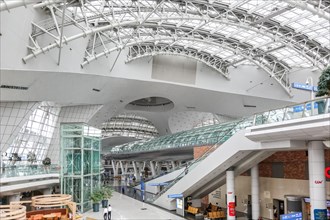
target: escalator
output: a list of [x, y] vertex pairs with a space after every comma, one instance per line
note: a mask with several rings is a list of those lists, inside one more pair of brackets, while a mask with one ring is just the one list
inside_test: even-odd
[[[154, 200], [154, 204], [165, 208], [172, 211], [176, 208], [175, 199], [168, 198], [168, 195], [175, 194], [181, 194], [185, 197], [190, 196], [193, 198], [202, 198], [221, 186], [226, 183], [226, 170], [230, 168], [234, 168], [235, 177], [247, 171], [267, 158], [277, 151], [286, 149], [287, 150], [295, 149], [306, 146], [302, 143], [305, 135], [301, 136], [301, 125], [305, 121], [310, 125], [303, 126], [305, 130], [304, 134], [313, 133], [323, 135], [328, 132], [327, 121], [329, 116], [330, 108], [326, 111], [318, 112], [310, 107], [317, 102], [323, 102], [328, 107], [330, 103], [328, 97], [316, 101], [314, 100], [296, 105], [286, 107], [257, 114], [252, 118], [243, 119], [237, 123], [233, 128], [224, 135], [224, 140], [207, 154], [191, 165], [188, 173], [183, 172], [164, 189]], [[249, 140], [253, 137], [255, 138], [267, 134], [266, 140], [272, 140], [276, 144], [259, 142], [256, 138], [256, 142]], [[301, 138], [297, 141], [288, 139], [287, 133], [299, 132], [296, 137]], [[247, 128], [260, 125], [252, 134]], [[246, 133], [249, 133], [250, 139], [246, 138]], [[320, 129], [325, 132], [320, 132]], [[311, 122], [315, 120], [314, 124]]]

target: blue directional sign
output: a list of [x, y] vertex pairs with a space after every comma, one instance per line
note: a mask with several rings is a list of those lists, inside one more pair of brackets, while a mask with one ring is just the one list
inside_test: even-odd
[[[294, 106], [293, 108], [293, 112], [302, 112], [304, 109], [304, 105], [297, 105], [299, 106]], [[311, 103], [308, 103], [306, 106], [306, 110], [311, 110]], [[314, 104], [314, 109], [317, 109], [318, 107], [318, 103], [316, 102], [312, 103]]]
[[183, 194], [170, 194], [169, 193], [168, 198], [182, 198], [183, 196]]
[[315, 209], [314, 212], [314, 219], [317, 220], [327, 220], [327, 209]]
[[302, 220], [302, 212], [295, 212], [297, 213], [292, 213], [288, 214], [280, 215], [280, 220]]
[[295, 82], [293, 83], [292, 84], [292, 88], [294, 88], [304, 90], [310, 91], [314, 90], [312, 91], [316, 92], [318, 91], [317, 86], [315, 86], [299, 83]]

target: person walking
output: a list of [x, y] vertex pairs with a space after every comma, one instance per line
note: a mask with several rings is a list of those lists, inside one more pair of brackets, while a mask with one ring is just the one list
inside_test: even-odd
[[136, 198], [136, 190], [137, 189], [133, 188], [133, 196], [135, 200]]
[[108, 209], [107, 208], [108, 207], [104, 208], [104, 220], [108, 220]]
[[111, 214], [112, 208], [110, 204], [109, 205], [107, 209], [108, 213], [108, 220], [111, 220]]

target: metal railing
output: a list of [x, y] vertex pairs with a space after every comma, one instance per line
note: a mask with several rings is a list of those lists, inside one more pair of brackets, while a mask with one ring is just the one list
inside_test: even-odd
[[10, 178], [15, 177], [30, 176], [34, 175], [51, 174], [59, 174], [60, 172], [61, 167], [57, 164], [53, 164], [49, 166], [41, 165], [12, 165], [4, 167], [1, 167], [1, 171], [0, 178]]
[[329, 113], [330, 113], [330, 96], [327, 97], [319, 98], [307, 101], [302, 103], [291, 105], [281, 108], [275, 109], [260, 113], [255, 114], [253, 125], [269, 124], [272, 123], [302, 118]]

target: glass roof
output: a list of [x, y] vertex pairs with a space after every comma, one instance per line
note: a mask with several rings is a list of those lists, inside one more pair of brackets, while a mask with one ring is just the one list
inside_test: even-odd
[[[160, 0], [115, 0], [111, 1], [103, 0], [90, 0], [78, 1], [68, 1], [66, 9], [65, 26], [72, 25], [80, 31], [78, 35], [66, 36], [76, 32], [64, 33], [67, 42], [89, 35], [89, 41], [82, 66], [86, 65], [92, 61], [113, 51], [117, 51], [127, 47], [162, 44], [168, 47], [181, 46], [188, 51], [185, 55], [190, 56], [190, 51], [197, 51], [210, 56], [215, 56], [225, 63], [220, 72], [229, 67], [241, 64], [252, 63], [262, 68], [267, 67], [268, 74], [278, 76], [273, 71], [287, 72], [294, 67], [306, 68], [314, 66], [323, 70], [330, 62], [330, 5], [328, 0], [310, 1], [305, 0], [299, 1], [284, 0], [215, 0], [211, 1], [201, 0], [192, 1]], [[45, 42], [44, 46], [37, 42], [40, 35], [46, 34], [57, 37], [62, 14], [63, 2], [53, 4], [55, 17], [50, 16], [45, 20], [33, 23], [33, 30], [31, 36], [34, 41], [29, 47], [30, 54], [22, 59], [25, 61], [59, 46], [53, 42]], [[285, 89], [289, 83], [282, 80], [286, 77], [279, 76], [278, 81]], [[151, 56], [162, 54], [161, 51], [152, 51]], [[278, 63], [282, 70], [273, 67], [271, 63]]]
[[250, 119], [246, 119], [208, 126], [201, 127], [187, 131], [180, 132], [170, 135], [168, 135], [146, 141], [133, 142], [117, 146], [111, 149], [109, 153], [117, 154], [132, 153], [138, 153], [150, 151], [165, 150], [165, 149], [186, 147], [208, 145], [212, 145], [218, 143], [223, 143], [239, 130], [251, 126], [253, 122], [253, 118], [248, 118]]
[[[103, 22], [115, 24], [119, 24], [119, 28], [116, 34], [117, 38], [124, 38], [129, 36], [128, 42], [132, 40], [136, 29], [129, 26], [125, 26], [124, 23], [138, 21], [139, 23], [131, 24], [138, 27], [139, 37], [140, 41], [144, 42], [155, 41], [155, 38], [162, 36], [157, 42], [174, 44], [194, 48], [201, 51], [204, 51], [212, 55], [217, 55], [230, 62], [236, 61], [245, 58], [240, 56], [233, 56], [233, 51], [228, 51], [220, 46], [216, 47], [205, 42], [196, 41], [193, 39], [180, 39], [180, 34], [179, 30], [187, 29], [191, 33], [205, 32], [217, 36], [233, 39], [241, 44], [267, 51], [264, 45], [275, 43], [285, 45], [277, 52], [273, 51], [271, 54], [288, 65], [294, 67], [308, 67], [313, 66], [313, 62], [309, 62], [300, 52], [293, 52], [293, 50], [286, 46], [286, 39], [281, 37], [287, 37], [293, 34], [300, 35], [318, 43], [324, 47], [330, 50], [330, 26], [327, 20], [307, 10], [292, 6], [285, 1], [241, 0], [234, 1], [230, 0], [213, 1], [208, 7], [201, 10], [201, 6], [188, 1], [183, 1], [180, 5], [175, 1], [143, 1], [119, 0], [106, 2], [99, 0], [86, 3], [85, 8], [69, 7], [70, 11], [75, 12], [77, 17], [83, 18], [84, 16], [89, 17], [102, 13], [104, 15], [91, 20], [90, 18], [89, 22]], [[264, 19], [264, 22], [272, 22], [280, 27], [292, 30], [290, 33], [285, 33], [275, 32], [274, 27], [262, 26], [263, 23], [254, 24], [250, 21], [238, 20], [237, 15], [235, 10], [240, 10], [243, 15], [248, 16], [257, 20]], [[161, 27], [165, 29], [158, 31], [155, 35], [145, 29], [152, 21], [157, 24], [156, 28]], [[168, 27], [179, 29], [175, 31], [176, 38], [174, 43], [163, 37], [174, 37], [164, 30], [169, 30]], [[226, 14], [222, 15], [220, 9], [226, 10]], [[162, 2], [161, 6], [156, 6], [158, 2]], [[142, 6], [146, 10], [141, 10]], [[154, 9], [159, 7], [159, 11]], [[187, 34], [184, 31], [182, 35]], [[148, 33], [144, 36], [142, 33]], [[155, 14], [151, 9], [155, 10]]]
[[117, 137], [121, 136], [130, 137], [134, 137], [138, 139], [148, 139], [153, 138], [158, 136], [159, 134], [157, 130], [153, 124], [150, 121], [143, 117], [133, 114], [122, 114], [115, 117], [113, 117], [107, 121], [103, 123], [102, 124], [102, 136], [105, 137]]

